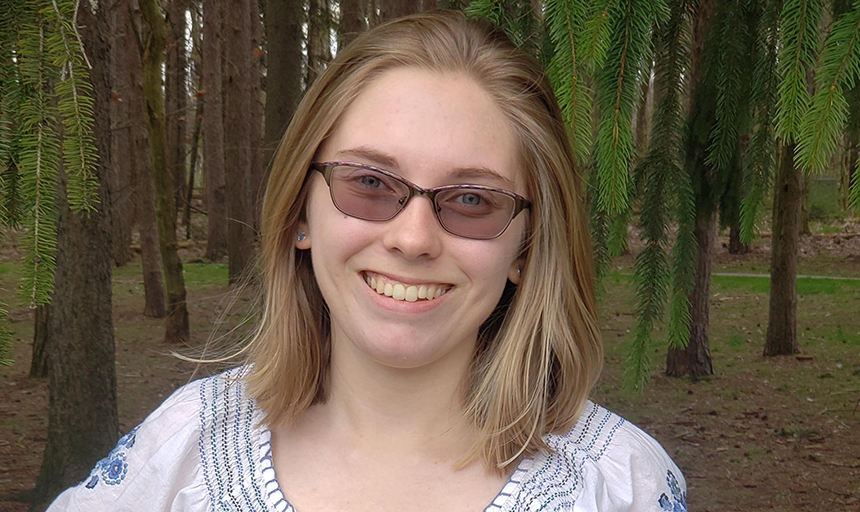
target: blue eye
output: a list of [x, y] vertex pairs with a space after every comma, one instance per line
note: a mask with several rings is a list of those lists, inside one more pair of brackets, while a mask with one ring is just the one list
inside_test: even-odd
[[465, 193], [457, 196], [455, 200], [465, 205], [470, 206], [478, 206], [485, 202], [483, 198], [480, 195], [472, 193]]
[[385, 186], [382, 180], [377, 177], [368, 175], [364, 175], [357, 180], [363, 185], [372, 188], [379, 188]]

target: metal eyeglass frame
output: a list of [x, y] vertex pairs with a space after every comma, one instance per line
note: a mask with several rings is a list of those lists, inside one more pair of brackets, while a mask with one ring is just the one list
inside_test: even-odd
[[[426, 197], [433, 206], [434, 215], [442, 228], [447, 232], [456, 236], [469, 239], [486, 240], [497, 238], [505, 232], [515, 217], [525, 209], [530, 209], [532, 203], [525, 198], [513, 192], [503, 189], [481, 185], [467, 184], [447, 185], [426, 189], [419, 186], [394, 173], [374, 166], [352, 162], [330, 161], [332, 162], [315, 162], [310, 164], [310, 170], [321, 172], [329, 188], [332, 202], [338, 210], [346, 215], [363, 220], [384, 222], [392, 219], [402, 211], [413, 197], [419, 196]], [[505, 226], [496, 234], [492, 236], [482, 237], [467, 236], [452, 231], [444, 225], [439, 215], [440, 209], [435, 200], [438, 193], [454, 189], [481, 190], [500, 193], [511, 197], [514, 201], [514, 208]], [[339, 166], [370, 170], [384, 175], [403, 184], [408, 189], [408, 195], [403, 199], [399, 201], [399, 207], [391, 216], [381, 219], [367, 218], [344, 211], [340, 207], [334, 197], [331, 186], [332, 169]]]

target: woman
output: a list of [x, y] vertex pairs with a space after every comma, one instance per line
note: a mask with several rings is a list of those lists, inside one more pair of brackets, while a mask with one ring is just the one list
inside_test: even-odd
[[82, 484], [60, 496], [51, 509], [194, 510], [276, 511], [686, 510], [684, 480], [663, 449], [642, 431], [586, 399], [601, 368], [602, 353], [595, 313], [594, 280], [584, 201], [558, 106], [541, 68], [498, 33], [457, 13], [433, 13], [406, 18], [373, 29], [345, 49], [304, 96], [274, 161], [263, 210], [262, 229], [265, 312], [244, 367], [184, 386], [119, 443]]

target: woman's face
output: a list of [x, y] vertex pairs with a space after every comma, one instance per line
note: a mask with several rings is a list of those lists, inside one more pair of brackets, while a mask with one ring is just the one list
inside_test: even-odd
[[[311, 249], [313, 267], [320, 290], [330, 310], [334, 354], [352, 354], [394, 368], [415, 368], [438, 364], [466, 364], [472, 357], [479, 328], [498, 303], [507, 279], [517, 282], [518, 257], [528, 214], [519, 214], [501, 236], [488, 240], [467, 239], [447, 233], [436, 220], [430, 200], [415, 196], [395, 218], [380, 222], [362, 220], [342, 214], [334, 205], [322, 173], [313, 172], [307, 208], [306, 238], [296, 243], [299, 249]], [[368, 85], [346, 112], [317, 154], [316, 162], [344, 161], [371, 165], [388, 170], [423, 188], [455, 184], [476, 184], [500, 188], [526, 196], [526, 187], [513, 129], [490, 97], [475, 82], [465, 76], [402, 68], [386, 72]], [[435, 292], [439, 297], [413, 299]]]

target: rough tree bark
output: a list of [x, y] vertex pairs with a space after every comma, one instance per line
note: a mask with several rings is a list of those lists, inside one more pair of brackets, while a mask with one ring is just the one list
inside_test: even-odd
[[[690, 306], [691, 320], [690, 335], [687, 346], [683, 349], [668, 348], [666, 375], [675, 376], [713, 374], [709, 348], [709, 289], [712, 261], [712, 250], [716, 227], [716, 204], [719, 199], [712, 190], [712, 174], [704, 163], [708, 143], [707, 136], [689, 136], [688, 141], [686, 165], [690, 168], [696, 193], [696, 226], [694, 232], [697, 242], [697, 260], [694, 285], [690, 292]], [[700, 123], [709, 124], [714, 113], [706, 108], [710, 93], [706, 88], [712, 84], [703, 83], [702, 77], [704, 73], [703, 52], [716, 0], [702, 0], [698, 6], [693, 29], [693, 40], [690, 63], [689, 95], [692, 99], [688, 113], [692, 133], [700, 133], [696, 128]]]
[[711, 277], [713, 248], [716, 231], [716, 213], [698, 215], [696, 225], [695, 234], [697, 241], [697, 259], [695, 281], [690, 294], [690, 311], [692, 319], [688, 344], [684, 349], [676, 349], [670, 348], [667, 354], [667, 375], [677, 377], [689, 375], [701, 376], [710, 375], [714, 373], [709, 347], [709, 290]]
[[341, 8], [341, 21], [339, 34], [340, 38], [339, 48], [343, 48], [360, 34], [367, 30], [367, 24], [365, 18], [365, 5], [367, 3], [363, 0], [341, 0], [340, 6]]
[[186, 229], [186, 240], [191, 240], [191, 214], [193, 195], [195, 184], [195, 175], [199, 161], [198, 159], [202, 120], [204, 113], [204, 103], [201, 97], [197, 101], [195, 109], [194, 127], [190, 152], [190, 157], [188, 179], [186, 190], [186, 194], [183, 206], [183, 223]]
[[841, 208], [845, 211], [849, 211], [849, 194], [851, 179], [855, 172], [857, 166], [858, 156], [860, 156], [860, 130], [855, 128], [846, 131], [843, 137], [844, 151], [841, 159], [840, 174], [838, 189], [839, 201]]
[[[118, 155], [131, 155], [135, 127], [130, 120], [129, 110], [135, 107], [129, 102], [133, 96], [135, 70], [130, 69], [134, 64], [125, 57], [129, 51], [137, 52], [137, 37], [131, 29], [131, 23], [123, 1], [116, 1], [104, 6], [109, 9], [112, 95], [110, 106], [112, 137], [112, 153]], [[113, 255], [116, 266], [123, 266], [133, 258], [131, 248], [133, 225], [135, 221], [135, 199], [136, 173], [134, 158], [117, 158], [111, 167], [108, 183], [111, 189], [112, 206], [110, 215], [112, 230]]]
[[186, 229], [186, 240], [192, 239], [191, 213], [195, 187], [195, 181], [199, 170], [200, 144], [204, 106], [204, 101], [201, 94], [202, 86], [202, 18], [200, 9], [190, 9], [191, 29], [191, 42], [193, 46], [190, 64], [193, 71], [192, 77], [196, 85], [193, 96], [195, 100], [195, 109], [191, 139], [188, 179], [183, 207], [183, 224]]
[[251, 235], [256, 239], [256, 235], [259, 231], [263, 194], [263, 185], [265, 181], [268, 163], [265, 159], [263, 148], [264, 108], [261, 83], [262, 77], [262, 57], [264, 53], [261, 46], [263, 31], [258, 2], [251, 0], [249, 4], [250, 53], [250, 65], [248, 70], [250, 102], [250, 114], [249, 141], [250, 159], [248, 197], [250, 208], [250, 219], [255, 232]]
[[173, 177], [176, 211], [181, 211], [185, 197], [186, 165], [186, 142], [187, 121], [186, 108], [188, 103], [186, 82], [187, 74], [186, 40], [185, 35], [187, 25], [185, 16], [186, 6], [185, 0], [168, 0], [165, 4], [167, 22], [169, 29], [169, 34], [165, 49], [165, 80], [164, 85], [167, 164]]
[[419, 12], [422, 5], [422, 0], [382, 0], [380, 15], [381, 21], [387, 21]]
[[224, 14], [224, 46], [225, 50], [224, 87], [224, 124], [230, 129], [225, 131], [225, 179], [227, 190], [233, 192], [227, 195], [228, 219], [227, 231], [228, 237], [228, 271], [230, 284], [237, 282], [245, 276], [253, 260], [254, 244], [253, 222], [248, 188], [251, 160], [250, 144], [251, 106], [249, 73], [250, 51], [250, 23], [249, 0], [239, 0], [226, 3]]
[[48, 352], [47, 348], [48, 334], [48, 326], [50, 311], [50, 305], [42, 305], [35, 308], [34, 321], [34, 333], [32, 347], [31, 363], [28, 377], [32, 379], [44, 378], [48, 377]]
[[141, 40], [140, 19], [140, 10], [136, 0], [117, 0], [110, 12], [116, 32], [126, 36], [117, 40], [118, 47], [111, 54], [124, 61], [124, 73], [128, 86], [121, 94], [119, 100], [127, 104], [126, 117], [122, 122], [128, 124], [131, 145], [127, 152], [115, 154], [128, 156], [120, 159], [133, 168], [135, 180], [132, 198], [133, 206], [127, 206], [136, 210], [136, 222], [140, 239], [142, 268], [145, 294], [144, 315], [148, 317], [161, 318], [166, 314], [165, 297], [157, 228], [153, 174], [151, 164], [142, 86]]
[[809, 209], [809, 198], [810, 184], [811, 184], [809, 176], [802, 176], [801, 181], [801, 212], [800, 233], [806, 235], [811, 235], [811, 231], [809, 223], [809, 218], [810, 214]]
[[112, 272], [111, 229], [109, 214], [110, 197], [106, 181], [112, 163], [110, 121], [110, 63], [108, 9], [101, 9], [94, 15], [87, 9], [80, 9], [78, 22], [92, 68], [90, 74], [94, 97], [94, 128], [99, 160], [97, 170], [99, 207], [87, 215], [72, 215], [65, 200], [65, 176], [61, 176], [55, 285], [49, 323], [49, 391], [48, 436], [31, 510], [42, 510], [59, 492], [83, 479], [98, 460], [110, 451], [119, 436], [116, 387], [115, 352], [111, 305], [111, 276]]
[[173, 177], [166, 163], [166, 142], [163, 98], [161, 92], [162, 87], [161, 70], [168, 27], [161, 14], [156, 0], [139, 0], [143, 20], [149, 29], [143, 54], [143, 91], [146, 107], [146, 124], [150, 145], [151, 160], [154, 177], [158, 234], [168, 302], [167, 315], [165, 325], [165, 341], [169, 343], [179, 343], [189, 340], [189, 328], [185, 288], [181, 261], [178, 257], [175, 225], [176, 219]]
[[794, 157], [796, 145], [793, 143], [782, 146], [775, 181], [773, 205], [773, 223], [771, 255], [771, 283], [768, 322], [764, 351], [764, 356], [786, 355], [799, 353], [796, 328], [797, 312], [796, 280], [802, 189], [802, 179], [800, 171], [795, 164]]
[[741, 241], [739, 221], [732, 223], [729, 227], [729, 245], [728, 250], [730, 254], [739, 255], [748, 254], [750, 250], [749, 246]]
[[206, 104], [203, 120], [204, 193], [207, 211], [207, 238], [206, 257], [211, 261], [219, 261], [227, 253], [227, 218], [224, 169], [224, 139], [223, 118], [221, 29], [222, 25], [222, 2], [218, 0], [203, 0], [204, 15], [203, 20], [203, 92], [201, 99]]
[[309, 0], [309, 15], [308, 26], [306, 83], [309, 87], [324, 70], [331, 58], [330, 31], [330, 12], [328, 0]]
[[265, 24], [267, 47], [267, 63], [264, 147], [265, 146], [265, 161], [269, 163], [292, 117], [302, 92], [301, 82], [302, 70], [302, 34], [303, 2], [299, 0], [283, 0], [266, 2]]

